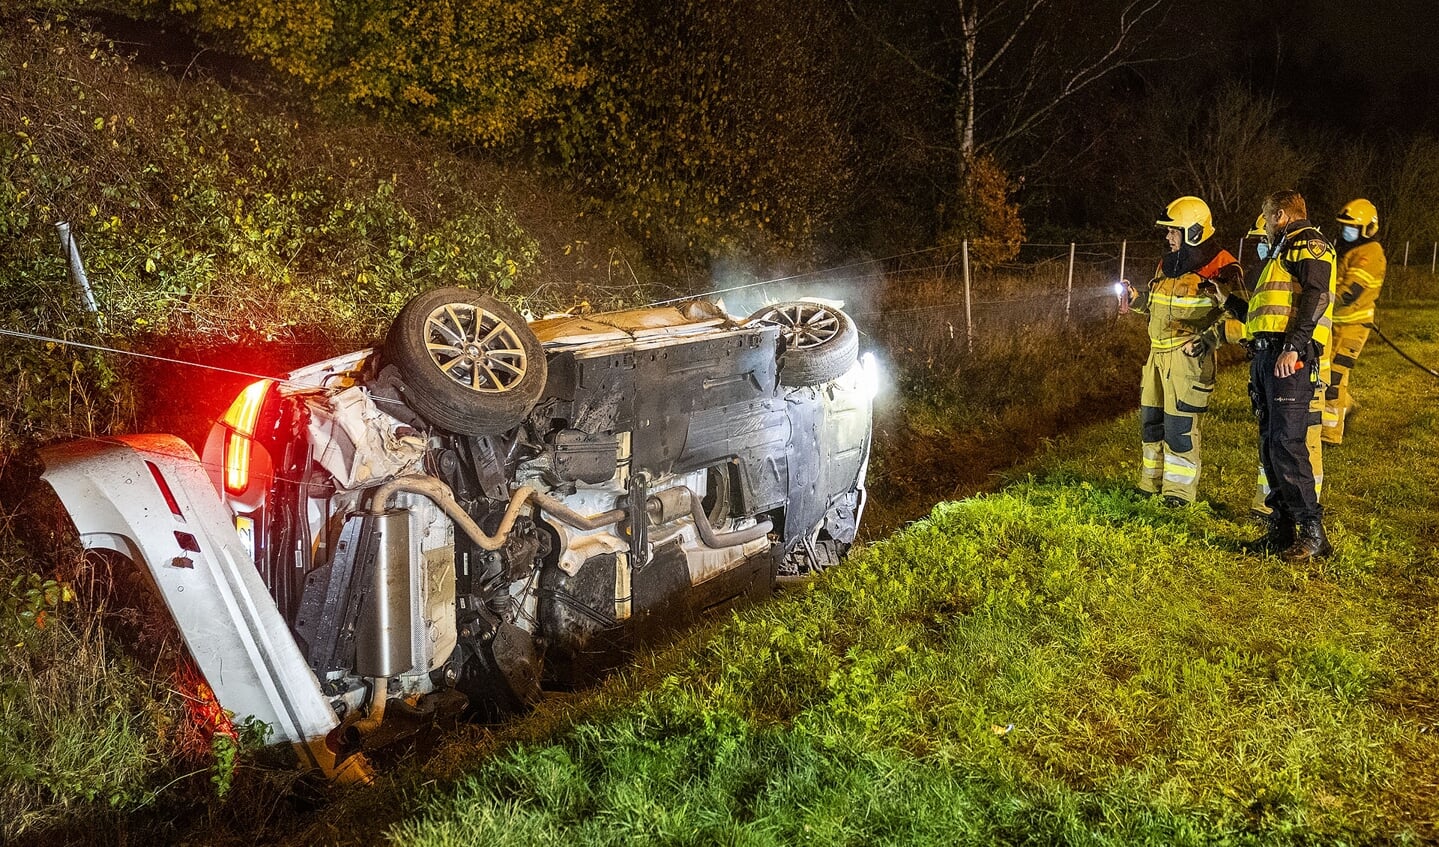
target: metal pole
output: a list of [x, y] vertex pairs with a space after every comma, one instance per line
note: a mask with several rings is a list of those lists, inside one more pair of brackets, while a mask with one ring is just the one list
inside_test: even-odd
[[1436, 274], [1436, 267], [1439, 267], [1439, 242], [1435, 242], [1433, 252], [1431, 256], [1431, 275]]
[[1409, 253], [1410, 247], [1410, 242], [1406, 239], [1403, 266], [1406, 267], [1408, 266]]
[[60, 221], [56, 223], [62, 254], [67, 261], [71, 280], [78, 290], [81, 300], [87, 311], [94, 314], [99, 311], [85, 271], [79, 250], [71, 231], [70, 224], [65, 221]]
[[971, 280], [968, 242], [966, 238], [963, 243], [964, 302], [965, 308], [967, 344], [969, 353], [973, 354], [973, 344], [974, 338], [971, 305]]
[[1119, 278], [1121, 282], [1126, 279], [1125, 275], [1127, 254], [1127, 239], [1121, 242], [1121, 250], [1119, 268]]
[[1069, 254], [1069, 258], [1066, 299], [1065, 316], [1065, 322], [1068, 323], [1070, 319], [1071, 308], [1074, 264], [1075, 252], [1075, 243], [1071, 242]]

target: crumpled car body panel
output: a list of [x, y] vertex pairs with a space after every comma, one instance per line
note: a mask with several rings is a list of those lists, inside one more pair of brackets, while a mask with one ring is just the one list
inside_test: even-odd
[[291, 742], [302, 761], [327, 772], [336, 773], [338, 762], [322, 741], [339, 723], [241, 542], [231, 519], [194, 452], [178, 438], [166, 435], [137, 435], [69, 442], [42, 449], [46, 480], [66, 504], [86, 549], [115, 551], [131, 559], [148, 573], [218, 701], [238, 718], [262, 721], [272, 729], [271, 742]]

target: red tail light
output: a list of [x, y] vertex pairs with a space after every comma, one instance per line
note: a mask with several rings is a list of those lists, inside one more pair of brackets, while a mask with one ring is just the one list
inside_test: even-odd
[[251, 440], [254, 434], [261, 410], [273, 384], [273, 380], [261, 380], [245, 388], [221, 418], [221, 422], [231, 430], [226, 439], [224, 449], [224, 487], [233, 494], [243, 493], [249, 485], [250, 475]]

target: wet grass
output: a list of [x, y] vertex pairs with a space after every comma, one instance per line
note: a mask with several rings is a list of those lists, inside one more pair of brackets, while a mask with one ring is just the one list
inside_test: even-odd
[[[1195, 844], [1420, 843], [1439, 838], [1438, 625], [1432, 612], [1439, 598], [1439, 430], [1434, 421], [1439, 384], [1381, 347], [1370, 347], [1357, 371], [1356, 390], [1365, 407], [1342, 447], [1328, 451], [1326, 499], [1338, 553], [1322, 565], [1295, 566], [1238, 552], [1258, 530], [1245, 516], [1254, 474], [1253, 431], [1238, 370], [1227, 372], [1207, 428], [1203, 504], [1175, 510], [1131, 491], [1137, 447], [1129, 419], [1090, 428], [1056, 443], [997, 494], [937, 505], [927, 518], [871, 546], [809, 588], [748, 611], [660, 654], [591, 695], [544, 712], [498, 737], [480, 734], [353, 802], [352, 811], [385, 805], [391, 841], [406, 844], [934, 844]], [[1422, 360], [1439, 361], [1434, 307], [1387, 319], [1393, 339]]]

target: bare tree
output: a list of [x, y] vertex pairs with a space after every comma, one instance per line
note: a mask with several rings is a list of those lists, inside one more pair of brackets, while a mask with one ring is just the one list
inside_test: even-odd
[[1145, 60], [1141, 50], [1170, 0], [941, 0], [918, 10], [930, 18], [891, 34], [881, 20], [895, 11], [889, 4], [868, 14], [856, 6], [856, 0], [846, 0], [852, 13], [888, 50], [943, 91], [952, 107], [953, 140], [951, 150], [962, 165], [981, 152], [1002, 152], [1007, 146], [1042, 129], [1061, 107], [1115, 70]]
[[1221, 88], [1213, 97], [1195, 103], [1191, 98], [1176, 96], [1163, 98], [1164, 105], [1156, 111], [1156, 152], [1168, 166], [1168, 196], [1157, 195], [1153, 198], [1156, 209], [1176, 195], [1195, 194], [1205, 199], [1223, 229], [1250, 227], [1265, 195], [1282, 188], [1301, 186], [1314, 170], [1317, 162], [1288, 142], [1278, 122], [1278, 109], [1272, 100], [1258, 97], [1240, 85], [1230, 83]]
[[1423, 241], [1439, 238], [1439, 140], [1431, 136], [1418, 136], [1398, 146], [1391, 156], [1381, 189], [1380, 203], [1387, 201], [1387, 209], [1381, 206], [1381, 221], [1392, 245], [1407, 239]]
[[[1374, 196], [1380, 188], [1375, 184], [1381, 160], [1379, 148], [1366, 138], [1347, 138], [1337, 131], [1322, 133], [1312, 148], [1323, 152], [1322, 161], [1323, 178], [1315, 189], [1306, 194], [1311, 217], [1328, 216], [1338, 212], [1346, 202], [1356, 198], [1365, 197], [1376, 203], [1383, 202], [1384, 198]], [[1381, 222], [1385, 212], [1381, 209]]]

